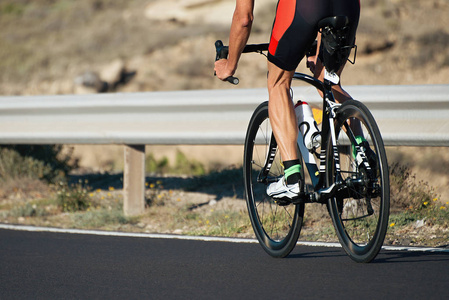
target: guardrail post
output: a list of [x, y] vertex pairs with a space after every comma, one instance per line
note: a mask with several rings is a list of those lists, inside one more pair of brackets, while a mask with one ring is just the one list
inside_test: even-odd
[[145, 198], [144, 194], [145, 190], [145, 145], [125, 145], [124, 156], [124, 186], [123, 190], [124, 194], [124, 214], [128, 216], [133, 216], [143, 214], [144, 210]]

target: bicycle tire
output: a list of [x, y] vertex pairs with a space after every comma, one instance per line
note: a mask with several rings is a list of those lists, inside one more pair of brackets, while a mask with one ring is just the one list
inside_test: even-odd
[[[290, 204], [283, 206], [275, 203], [272, 198], [266, 194], [266, 189], [269, 179], [273, 180], [283, 175], [283, 169], [280, 164], [282, 160], [276, 146], [273, 147], [269, 145], [276, 145], [272, 132], [268, 116], [268, 102], [264, 102], [256, 108], [251, 118], [247, 131], [244, 148], [244, 162], [243, 171], [245, 190], [245, 196], [249, 215], [253, 229], [258, 240], [263, 249], [272, 257], [285, 257], [292, 251], [296, 244], [299, 236], [302, 224], [304, 211], [304, 204]], [[269, 171], [265, 181], [257, 180], [262, 169]], [[269, 167], [265, 168], [267, 157], [271, 154], [273, 160]]]
[[[378, 254], [383, 244], [388, 226], [390, 202], [389, 173], [386, 153], [381, 135], [373, 116], [365, 105], [355, 100], [345, 101], [338, 109], [335, 127], [341, 174], [341, 178], [344, 182], [347, 178], [357, 178], [365, 182], [370, 182], [368, 186], [353, 186], [347, 189], [344, 195], [338, 195], [329, 200], [329, 211], [339, 240], [345, 251], [354, 261], [366, 263], [372, 261]], [[375, 153], [371, 167], [377, 163], [372, 172], [367, 171], [355, 162], [352, 145], [348, 145], [350, 131], [343, 128], [348, 120], [354, 122], [354, 118], [359, 120], [365, 137], [371, 149]], [[335, 159], [332, 154], [331, 136], [329, 133], [326, 164], [326, 176], [328, 186], [336, 181], [335, 164]]]

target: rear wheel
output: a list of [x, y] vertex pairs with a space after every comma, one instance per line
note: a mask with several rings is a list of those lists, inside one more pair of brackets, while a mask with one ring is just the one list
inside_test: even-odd
[[[337, 181], [345, 182], [346, 188], [338, 193], [336, 197], [329, 200], [330, 213], [339, 239], [346, 253], [354, 260], [358, 262], [370, 262], [377, 255], [381, 248], [385, 237], [388, 225], [390, 200], [389, 175], [387, 159], [382, 139], [376, 123], [366, 106], [357, 101], [352, 100], [344, 103], [338, 110], [335, 125], [339, 161], [332, 155], [332, 145], [330, 135], [328, 139], [328, 152], [326, 164], [327, 182], [328, 186]], [[356, 161], [357, 151], [353, 145], [355, 136], [364, 136], [371, 150], [365, 151], [369, 167], [362, 163]], [[336, 172], [336, 165], [340, 163], [341, 179]]]
[[244, 148], [244, 174], [245, 193], [248, 211], [255, 234], [260, 244], [267, 253], [274, 257], [285, 257], [292, 251], [296, 244], [299, 236], [302, 224], [304, 209], [304, 204], [300, 204], [296, 205], [284, 203], [277, 203], [265, 193], [268, 184], [275, 181], [283, 175], [282, 161], [271, 128], [268, 116], [268, 102], [264, 102], [258, 107], [253, 114], [248, 127]]

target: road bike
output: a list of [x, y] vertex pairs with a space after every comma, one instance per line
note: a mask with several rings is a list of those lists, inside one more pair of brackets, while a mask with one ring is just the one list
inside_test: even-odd
[[[295, 73], [293, 78], [311, 85], [323, 93], [323, 102], [320, 146], [310, 149], [306, 148], [300, 130], [297, 140], [299, 158], [302, 166], [301, 175], [304, 180], [306, 170], [311, 183], [307, 184], [301, 179], [299, 199], [290, 202], [278, 201], [268, 196], [265, 190], [269, 184], [277, 181], [283, 174], [282, 160], [269, 122], [268, 101], [262, 103], [255, 109], [248, 126], [244, 147], [243, 171], [246, 203], [253, 229], [262, 248], [272, 257], [286, 257], [297, 244], [303, 221], [305, 204], [312, 203], [326, 204], [339, 240], [346, 253], [356, 262], [370, 262], [377, 256], [383, 244], [388, 226], [390, 203], [389, 173], [386, 153], [381, 135], [375, 120], [367, 107], [357, 100], [348, 100], [341, 104], [336, 102], [332, 90], [332, 85], [337, 84], [339, 79], [334, 71], [327, 71], [336, 55], [324, 56], [325, 76], [323, 81], [302, 73]], [[344, 52], [345, 61], [354, 45], [347, 45], [344, 35], [344, 30], [348, 20], [344, 15], [324, 19], [319, 24], [323, 45], [338, 55]], [[268, 44], [246, 45], [243, 53], [253, 52], [262, 53], [268, 49]], [[227, 57], [228, 48], [220, 41], [215, 43], [218, 59]], [[237, 85], [238, 79], [230, 76], [228, 81]], [[356, 136], [364, 136], [365, 143], [361, 144]]]

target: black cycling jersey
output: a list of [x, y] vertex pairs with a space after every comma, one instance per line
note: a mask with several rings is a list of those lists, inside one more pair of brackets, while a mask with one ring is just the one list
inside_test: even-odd
[[295, 70], [313, 43], [317, 36], [318, 30], [318, 22], [327, 17], [344, 15], [348, 17], [349, 21], [349, 27], [350, 41], [354, 42], [360, 15], [360, 4], [359, 0], [279, 0], [270, 40], [268, 57], [269, 61], [273, 63], [280, 68], [289, 71]]

